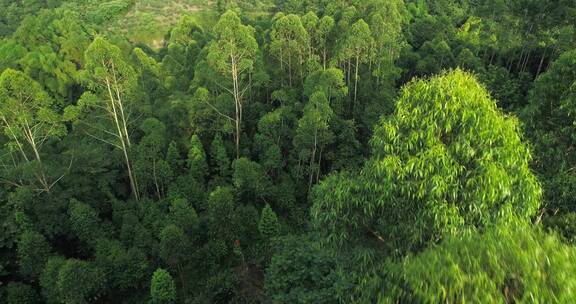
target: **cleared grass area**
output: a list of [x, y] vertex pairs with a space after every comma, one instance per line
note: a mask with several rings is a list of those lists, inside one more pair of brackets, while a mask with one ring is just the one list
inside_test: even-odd
[[213, 10], [211, 1], [193, 0], [136, 0], [135, 3], [125, 16], [119, 18], [109, 26], [109, 30], [122, 34], [134, 43], [140, 43], [148, 45], [151, 49], [158, 50], [164, 46], [164, 39], [168, 31], [177, 23], [181, 16], [186, 14], [195, 16], [199, 23], [204, 26], [210, 26], [217, 18], [217, 13]]

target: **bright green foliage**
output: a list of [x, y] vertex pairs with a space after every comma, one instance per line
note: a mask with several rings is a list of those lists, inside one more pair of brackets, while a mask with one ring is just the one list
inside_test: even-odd
[[[56, 110], [57, 103], [44, 91], [41, 85], [23, 73], [12, 69], [6, 69], [0, 76], [0, 125], [4, 134], [8, 140], [6, 143], [11, 151], [17, 152], [25, 163], [36, 161], [40, 166], [37, 170], [37, 179], [44, 191], [49, 191], [53, 184], [46, 177], [42, 165], [42, 148], [48, 140], [66, 135], [66, 130], [61, 117]], [[13, 165], [18, 164], [12, 160]]]
[[156, 304], [168, 304], [175, 303], [176, 299], [176, 287], [173, 279], [169, 272], [160, 268], [154, 271], [151, 281], [150, 290], [151, 303]]
[[265, 278], [265, 289], [274, 302], [283, 303], [337, 303], [337, 284], [339, 280], [336, 270], [337, 263], [327, 248], [323, 248], [316, 238], [304, 236], [300, 237], [289, 236], [281, 239], [279, 247], [267, 270]]
[[193, 135], [191, 139], [190, 150], [189, 148], [187, 163], [189, 171], [189, 174], [199, 181], [203, 182], [208, 173], [208, 166], [205, 151], [201, 142], [197, 135]]
[[134, 98], [137, 82], [136, 73], [123, 57], [120, 48], [110, 43], [102, 37], [96, 37], [85, 52], [85, 69], [83, 73], [87, 85], [93, 92], [85, 92], [79, 100], [77, 105], [67, 107], [65, 113], [66, 119], [73, 119], [84, 113], [85, 126], [89, 126], [86, 132], [92, 137], [104, 143], [111, 145], [122, 152], [133, 196], [137, 201], [139, 198], [138, 183], [133, 171], [133, 164], [130, 156], [131, 144], [132, 146], [130, 130], [131, 118], [130, 114], [134, 104]]
[[249, 90], [251, 85], [249, 77], [253, 72], [255, 58], [258, 51], [258, 45], [254, 37], [254, 29], [249, 26], [242, 25], [239, 17], [233, 11], [227, 11], [220, 19], [214, 28], [214, 33], [216, 38], [210, 45], [208, 50], [207, 61], [210, 67], [224, 77], [224, 84], [220, 84], [219, 89], [223, 89], [232, 95], [234, 103], [235, 113], [233, 118], [229, 117], [235, 123], [235, 129], [236, 157], [239, 158], [239, 147], [240, 143], [244, 103], [244, 95]]
[[576, 128], [574, 124], [576, 117], [576, 49], [562, 54], [558, 60], [553, 63], [548, 71], [540, 76], [536, 81], [530, 96], [530, 104], [526, 109], [525, 114], [529, 133], [535, 144], [537, 170], [546, 177], [544, 184], [544, 192], [547, 206], [553, 208], [574, 211], [574, 195], [576, 195], [576, 176], [573, 171], [576, 160], [576, 154], [572, 149], [576, 143], [574, 135]]
[[330, 52], [329, 48], [329, 44], [333, 38], [332, 32], [334, 28], [335, 22], [333, 18], [329, 16], [323, 16], [319, 21], [317, 26], [316, 31], [314, 38], [314, 43], [316, 43], [317, 52], [321, 53], [321, 58], [324, 69], [325, 68], [329, 57]]
[[[242, 25], [239, 17], [233, 11], [227, 11], [220, 19], [214, 29], [216, 39], [209, 49], [208, 61], [210, 66], [226, 76], [231, 81], [233, 76], [239, 76], [243, 77], [252, 72], [254, 61], [258, 47], [256, 40], [254, 38], [254, 29], [249, 26]], [[237, 72], [231, 69], [237, 67]]]
[[267, 203], [262, 210], [258, 227], [259, 232], [264, 239], [269, 240], [274, 237], [278, 236], [280, 227], [278, 221], [277, 215]]
[[28, 149], [28, 147], [20, 146], [26, 143], [33, 149], [39, 149], [46, 139], [53, 137], [61, 137], [67, 133], [56, 110], [57, 103], [43, 90], [41, 85], [22, 72], [10, 69], [6, 69], [0, 76], [0, 116], [5, 135], [9, 138], [11, 143], [15, 148], [22, 149]]
[[393, 271], [402, 271], [391, 275], [399, 284], [396, 290], [384, 295], [383, 303], [413, 302], [424, 303], [570, 303], [574, 298], [574, 291], [576, 287], [576, 277], [567, 274], [576, 271], [573, 261], [576, 257], [576, 252], [573, 247], [563, 244], [556, 238], [522, 224], [515, 226], [509, 226], [492, 229], [483, 234], [475, 233], [461, 238], [449, 238], [439, 246], [431, 248], [417, 255], [408, 258]]
[[27, 277], [34, 279], [40, 275], [51, 253], [51, 248], [45, 237], [41, 234], [33, 231], [26, 231], [21, 236], [18, 242], [17, 252], [19, 269], [21, 274]]
[[307, 77], [304, 86], [304, 94], [311, 98], [314, 93], [322, 91], [328, 100], [329, 104], [335, 111], [339, 115], [343, 116], [345, 112], [345, 105], [343, 99], [348, 93], [348, 89], [345, 84], [343, 72], [337, 68], [328, 68], [328, 69], [316, 71]]
[[334, 114], [331, 108], [327, 96], [321, 91], [313, 93], [305, 107], [302, 118], [298, 122], [298, 126], [293, 141], [294, 146], [297, 153], [298, 160], [300, 165], [296, 169], [297, 176], [301, 178], [308, 177], [308, 185], [311, 186], [313, 181], [318, 180], [320, 174], [323, 149], [333, 141], [333, 135], [329, 123]]
[[380, 1], [381, 5], [375, 13], [370, 16], [369, 23], [373, 38], [374, 43], [374, 47], [373, 51], [374, 55], [375, 66], [372, 74], [377, 77], [376, 82], [377, 86], [387, 83], [396, 78], [399, 72], [394, 65], [395, 60], [400, 56], [400, 51], [406, 45], [402, 33], [404, 6], [404, 1], [398, 0], [392, 0], [390, 1]]
[[204, 31], [192, 16], [184, 15], [170, 32], [170, 38], [166, 50], [166, 55], [163, 57], [161, 66], [165, 76], [166, 84], [167, 88], [175, 90], [187, 90], [190, 84], [190, 79], [194, 78], [194, 71], [195, 61], [202, 47]]
[[441, 239], [447, 234], [453, 235], [465, 227], [480, 228], [516, 217], [528, 219], [535, 214], [540, 204], [541, 187], [527, 165], [531, 155], [519, 136], [516, 119], [500, 114], [486, 92], [471, 75], [458, 70], [427, 80], [414, 81], [405, 87], [393, 115], [383, 118], [372, 139], [372, 156], [359, 174], [343, 173], [331, 175], [314, 190], [312, 215], [319, 228], [328, 231], [330, 239], [340, 244], [356, 242], [361, 246], [381, 248], [402, 253], [408, 250], [417, 250]]
[[[0, 303], [352, 303], [493, 302], [497, 303], [570, 302], [572, 267], [562, 267], [552, 252], [562, 253], [566, 246], [521, 223], [532, 221], [571, 246], [575, 239], [576, 155], [574, 151], [576, 4], [573, 0], [551, 1], [525, 0], [217, 0], [0, 0]], [[525, 128], [536, 153], [533, 162], [519, 130]], [[540, 210], [540, 183], [544, 184], [544, 204]], [[529, 164], [538, 172], [538, 183], [528, 168]], [[444, 72], [457, 67], [471, 72]]]
[[270, 52], [276, 59], [280, 65], [281, 74], [281, 84], [287, 83], [290, 87], [303, 80], [303, 70], [302, 68], [308, 48], [308, 34], [299, 16], [292, 14], [286, 15], [279, 13], [274, 18], [274, 23], [270, 35], [271, 39], [270, 46]]
[[[121, 52], [120, 48], [112, 44], [102, 37], [96, 37], [85, 53], [85, 72], [88, 82], [88, 86], [92, 89], [105, 95], [108, 95], [108, 88], [112, 89], [114, 93], [120, 93], [120, 96], [114, 96], [119, 99], [125, 94], [132, 94], [136, 84], [135, 72], [133, 68], [127, 63]], [[116, 100], [117, 103], [121, 103], [121, 100]]]
[[358, 85], [360, 64], [366, 63], [369, 60], [371, 49], [374, 43], [369, 25], [362, 19], [360, 19], [352, 25], [343, 43], [341, 56], [341, 60], [354, 61], [354, 76], [353, 105], [356, 103], [358, 90]]

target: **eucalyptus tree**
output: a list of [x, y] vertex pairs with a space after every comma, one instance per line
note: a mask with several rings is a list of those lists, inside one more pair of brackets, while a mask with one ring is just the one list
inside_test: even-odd
[[87, 128], [87, 134], [91, 137], [120, 150], [123, 155], [132, 193], [137, 201], [140, 198], [137, 179], [133, 171], [131, 156], [132, 143], [130, 130], [133, 117], [131, 111], [136, 100], [135, 92], [137, 85], [137, 79], [135, 71], [123, 57], [120, 49], [102, 37], [97, 37], [87, 49], [85, 55], [85, 67], [84, 74], [89, 91], [84, 93], [76, 106], [67, 107], [65, 114], [68, 119], [84, 114], [86, 120], [83, 125]]
[[318, 22], [316, 32], [316, 36], [315, 41], [317, 44], [318, 51], [321, 55], [322, 65], [324, 69], [326, 69], [328, 60], [329, 52], [333, 38], [334, 34], [333, 31], [335, 24], [334, 19], [330, 16], [323, 16]]
[[306, 54], [309, 49], [308, 43], [309, 43], [308, 33], [302, 23], [301, 18], [297, 15], [292, 14], [286, 15], [279, 13], [274, 17], [274, 23], [273, 23], [270, 35], [271, 40], [270, 45], [270, 53], [279, 61], [280, 67], [282, 85], [284, 82], [283, 74], [288, 74], [288, 85], [292, 88], [294, 84], [294, 80], [299, 78], [302, 82], [304, 78], [302, 66], [306, 58]]
[[305, 106], [303, 116], [299, 121], [293, 141], [294, 147], [297, 154], [296, 157], [298, 159], [297, 176], [308, 175], [308, 190], [311, 188], [314, 181], [319, 179], [324, 148], [333, 141], [334, 135], [330, 128], [329, 122], [333, 118], [334, 114], [331, 108], [327, 97], [325, 93], [321, 91], [317, 91], [311, 95], [309, 100]]
[[315, 71], [307, 77], [304, 86], [304, 94], [307, 96], [311, 96], [316, 92], [322, 92], [326, 97], [330, 106], [331, 106], [338, 115], [343, 116], [344, 114], [345, 107], [343, 99], [348, 95], [348, 88], [346, 85], [343, 71], [337, 68], [327, 68], [327, 69]]
[[374, 39], [372, 37], [372, 33], [368, 24], [362, 19], [360, 19], [352, 25], [343, 43], [343, 58], [349, 61], [354, 59], [354, 81], [353, 108], [356, 103], [357, 99], [359, 72], [360, 64], [366, 63], [370, 58], [371, 49], [374, 43]]
[[214, 28], [215, 39], [208, 47], [207, 61], [210, 67], [223, 76], [227, 84], [220, 84], [216, 82], [222, 90], [228, 93], [233, 97], [235, 110], [234, 118], [229, 116], [216, 109], [218, 113], [224, 115], [235, 123], [235, 132], [236, 158], [240, 157], [240, 144], [242, 125], [244, 98], [245, 93], [251, 88], [251, 79], [250, 77], [254, 70], [254, 64], [258, 51], [258, 45], [254, 37], [254, 28], [242, 24], [240, 18], [232, 11], [228, 11], [221, 16]]
[[370, 28], [372, 32], [374, 45], [372, 59], [369, 61], [374, 62], [372, 74], [376, 77], [376, 83], [378, 87], [382, 81], [388, 82], [395, 80], [395, 76], [400, 74], [394, 63], [399, 58], [401, 49], [406, 45], [403, 35], [402, 30], [404, 14], [404, 3], [400, 0], [394, 0], [392, 1], [380, 1], [381, 7], [370, 16], [369, 22]]
[[[67, 131], [61, 116], [57, 111], [58, 103], [43, 90], [41, 85], [22, 72], [7, 68], [0, 76], [0, 124], [7, 139], [7, 144], [10, 150], [18, 152], [25, 163], [37, 163], [38, 167], [35, 171], [36, 180], [41, 184], [40, 190], [49, 192], [56, 181], [50, 181], [46, 175], [43, 165], [42, 150], [49, 139], [62, 137], [66, 135]], [[18, 160], [13, 158], [13, 165], [17, 166]], [[19, 181], [4, 181], [18, 185]]]
[[576, 118], [576, 49], [564, 53], [552, 64], [549, 69], [536, 80], [529, 96], [530, 103], [523, 111], [528, 133], [535, 144], [536, 158], [535, 166], [538, 172], [542, 174], [546, 201], [546, 206], [551, 209], [559, 209], [563, 211], [576, 211], [574, 204], [574, 196], [576, 192], [576, 175], [574, 170], [576, 165], [576, 154], [573, 149], [576, 144], [574, 135], [576, 130], [574, 122]]
[[488, 93], [470, 74], [458, 70], [425, 80], [414, 81], [405, 87], [397, 102], [396, 110], [392, 115], [383, 117], [377, 126], [371, 139], [372, 155], [359, 174], [345, 171], [331, 175], [314, 188], [312, 214], [314, 221], [335, 243], [352, 247], [363, 265], [383, 261], [377, 256], [401, 256], [407, 252], [420, 250], [448, 235], [455, 235], [466, 229], [481, 229], [498, 222], [506, 222], [516, 217], [526, 220], [535, 215], [540, 205], [541, 191], [539, 183], [529, 168], [530, 153], [519, 132], [519, 125], [517, 119], [501, 114]]

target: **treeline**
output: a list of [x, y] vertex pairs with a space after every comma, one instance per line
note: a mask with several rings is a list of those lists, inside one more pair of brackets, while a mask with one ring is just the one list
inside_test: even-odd
[[570, 1], [505, 0], [475, 1], [431, 0], [365, 0], [215, 1], [216, 20], [202, 20], [187, 14], [165, 36], [164, 47], [157, 52], [106, 27], [143, 1], [12, 1], [0, 3], [0, 71], [0, 182], [0, 303], [411, 303], [466, 302], [569, 303], [575, 300], [574, 262], [576, 165], [575, 139], [576, 91], [576, 3]]

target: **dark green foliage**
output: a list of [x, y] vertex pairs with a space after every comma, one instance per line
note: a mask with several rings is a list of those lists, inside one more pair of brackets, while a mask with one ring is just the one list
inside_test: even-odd
[[190, 148], [188, 152], [188, 156], [187, 163], [190, 175], [194, 177], [197, 181], [203, 182], [208, 173], [208, 166], [205, 151], [201, 142], [198, 136], [194, 135], [191, 139]]
[[21, 274], [32, 279], [36, 279], [42, 271], [51, 253], [51, 249], [46, 239], [42, 234], [32, 231], [25, 231], [20, 237], [17, 248], [19, 269]]
[[234, 211], [236, 203], [232, 189], [228, 187], [223, 188], [219, 187], [210, 194], [208, 201], [208, 229], [210, 234], [213, 239], [220, 240], [224, 242], [223, 246], [230, 245], [236, 236], [234, 216], [235, 216]]
[[182, 171], [183, 162], [177, 145], [175, 141], [171, 141], [168, 147], [166, 154], [166, 161], [170, 167], [172, 176], [171, 175], [172, 178]]
[[109, 285], [119, 289], [137, 288], [139, 284], [145, 277], [149, 269], [149, 262], [144, 252], [136, 247], [126, 249], [119, 241], [114, 240], [100, 239], [95, 250], [95, 259], [97, 264], [108, 274], [107, 281]]
[[554, 214], [547, 216], [543, 219], [543, 225], [547, 228], [557, 233], [561, 236], [563, 240], [570, 244], [576, 244], [576, 213], [572, 212], [566, 213]]
[[68, 213], [70, 218], [71, 229], [76, 237], [81, 241], [87, 244], [94, 245], [99, 238], [106, 238], [105, 230], [105, 226], [101, 223], [98, 215], [94, 209], [88, 205], [74, 200], [72, 200], [69, 205]]
[[176, 299], [176, 287], [173, 279], [169, 272], [163, 269], [159, 268], [154, 272], [151, 280], [150, 295], [151, 299], [151, 303], [156, 304], [166, 304], [175, 303]]
[[175, 225], [179, 227], [190, 237], [194, 237], [199, 224], [198, 216], [194, 208], [185, 199], [177, 198], [172, 201], [170, 208], [170, 212], [169, 216], [171, 220]]
[[61, 257], [56, 256], [50, 258], [45, 265], [44, 269], [40, 277], [40, 285], [42, 289], [42, 293], [47, 303], [59, 303], [58, 277], [59, 271], [62, 266], [65, 262], [65, 259]]
[[269, 240], [274, 237], [278, 236], [280, 227], [279, 226], [278, 219], [276, 214], [268, 204], [263, 209], [261, 213], [260, 220], [258, 225], [258, 229], [261, 235], [264, 239]]
[[61, 302], [68, 303], [88, 303], [92, 299], [97, 298], [102, 293], [107, 279], [104, 271], [93, 263], [74, 259], [69, 259], [60, 267], [56, 286], [60, 295], [59, 298]]
[[167, 226], [161, 231], [159, 236], [160, 242], [160, 257], [169, 265], [177, 269], [182, 265], [189, 256], [190, 252], [190, 243], [187, 237], [181, 228], [172, 224]]
[[329, 0], [135, 0], [0, 0], [0, 303], [303, 303], [570, 302], [572, 270], [568, 264], [575, 236], [576, 158], [574, 151], [576, 5], [573, 1]]
[[214, 183], [224, 185], [231, 175], [231, 164], [230, 159], [228, 155], [222, 138], [219, 132], [214, 138], [211, 144], [210, 151], [210, 164], [213, 169], [212, 173], [215, 177]]
[[260, 164], [249, 160], [246, 158], [239, 158], [233, 162], [233, 184], [239, 191], [241, 193], [249, 197], [256, 199], [264, 199], [270, 195], [272, 184], [268, 176], [264, 171]]
[[6, 304], [30, 304], [39, 303], [38, 299], [38, 295], [36, 291], [29, 285], [22, 283], [14, 282], [10, 282], [4, 289], [4, 294], [3, 296]]
[[304, 236], [298, 237], [291, 236], [280, 239], [278, 247], [267, 270], [265, 282], [266, 291], [275, 302], [284, 303], [332, 303], [337, 302], [339, 275], [336, 270], [337, 262], [327, 248], [321, 247], [317, 239], [313, 237]]
[[573, 170], [576, 160], [576, 154], [571, 149], [576, 143], [574, 137], [575, 126], [573, 122], [576, 114], [576, 93], [575, 89], [576, 69], [576, 51], [572, 50], [562, 54], [558, 60], [553, 63], [548, 71], [540, 76], [534, 83], [534, 87], [530, 94], [530, 103], [525, 111], [526, 122], [529, 135], [535, 143], [536, 170], [544, 176], [544, 195], [547, 207], [560, 210], [574, 211], [574, 199], [576, 180]]

